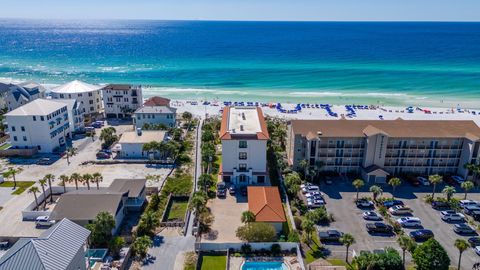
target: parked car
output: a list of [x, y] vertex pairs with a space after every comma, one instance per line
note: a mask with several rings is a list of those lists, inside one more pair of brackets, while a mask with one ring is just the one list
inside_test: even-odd
[[318, 186], [314, 185], [307, 185], [302, 188], [302, 193], [306, 193], [313, 192], [320, 192], [320, 190]]
[[234, 184], [232, 184], [228, 189], [230, 195], [235, 195], [236, 189]]
[[409, 214], [413, 212], [414, 211], [407, 206], [397, 205], [392, 207], [388, 210], [390, 214], [395, 215], [404, 215]]
[[415, 179], [417, 179], [419, 183], [423, 186], [430, 186], [430, 182], [427, 178], [420, 176], [419, 176]]
[[96, 153], [96, 158], [99, 159], [108, 159], [112, 156], [111, 155], [103, 151], [100, 151]]
[[217, 196], [220, 197], [225, 197], [226, 195], [227, 188], [226, 187], [226, 183], [224, 182], [221, 182], [217, 183]]
[[321, 207], [325, 205], [325, 202], [322, 200], [314, 200], [312, 201], [307, 201], [307, 207], [312, 208], [317, 208]]
[[476, 246], [474, 249], [475, 253], [480, 256], [480, 246]]
[[366, 228], [369, 233], [392, 233], [393, 231], [393, 227], [382, 222], [376, 222], [374, 223], [368, 223], [366, 224]]
[[427, 240], [430, 238], [434, 237], [433, 231], [425, 229], [421, 229], [419, 230], [411, 231], [408, 235], [416, 241], [422, 241]]
[[417, 227], [421, 226], [421, 221], [419, 218], [415, 217], [403, 217], [398, 219], [397, 218], [397, 222], [403, 227]]
[[460, 223], [462, 224], [455, 224], [453, 229], [457, 234], [464, 235], [477, 235], [476, 231], [468, 225], [464, 223]]
[[308, 198], [318, 197], [320, 196], [321, 198], [321, 193], [318, 191], [313, 191], [306, 193], [305, 196], [308, 200]]
[[476, 221], [480, 221], [480, 211], [474, 211], [471, 215], [474, 219]]
[[480, 211], [480, 206], [475, 204], [476, 205], [468, 205], [464, 207], [464, 210], [465, 214], [470, 215], [475, 211]]
[[37, 165], [49, 165], [53, 164], [53, 160], [49, 158], [42, 158], [37, 161]]
[[403, 201], [399, 200], [388, 200], [383, 203], [383, 207], [384, 206], [387, 208], [393, 207], [394, 206], [399, 205], [403, 206], [404, 205]]
[[421, 186], [420, 185], [420, 183], [416, 177], [412, 176], [407, 176], [406, 179], [407, 182], [411, 185], [415, 187]]
[[443, 181], [449, 185], [454, 185], [458, 183], [451, 177], [453, 176], [444, 176], [443, 179]]
[[456, 182], [456, 183], [460, 185], [461, 184], [466, 181], [465, 180], [463, 177], [455, 175], [454, 175], [450, 177], [452, 178], [451, 179]]
[[463, 208], [467, 207], [465, 206], [471, 206], [480, 204], [479, 203], [479, 202], [471, 200], [460, 200], [459, 202], [459, 206]]
[[447, 210], [441, 212], [441, 216], [442, 220], [450, 222], [453, 221], [463, 221], [465, 217], [463, 214], [459, 213], [457, 213], [453, 210]]
[[49, 216], [40, 216], [36, 218], [35, 223], [36, 227], [49, 227], [55, 224], [55, 221], [53, 220], [49, 220]]
[[431, 203], [432, 207], [433, 208], [437, 210], [443, 210], [450, 209], [450, 205], [446, 202], [442, 201], [435, 201]]
[[343, 233], [337, 230], [329, 230], [325, 231], [319, 232], [319, 235], [320, 241], [325, 242], [338, 242], [343, 234]]
[[471, 246], [474, 247], [480, 246], [480, 237], [470, 237], [469, 239], [468, 237], [468, 241]]
[[96, 121], [92, 123], [91, 126], [95, 128], [100, 128], [104, 126], [104, 122], [102, 121]]
[[359, 199], [361, 200], [357, 200], [356, 205], [357, 207], [362, 208], [372, 208], [374, 207], [374, 203], [371, 201], [364, 199]]
[[376, 221], [382, 220], [382, 217], [380, 215], [373, 211], [367, 211], [362, 214], [362, 215], [365, 220], [369, 220]]
[[248, 191], [246, 186], [242, 186], [241, 188], [241, 192], [242, 196], [248, 196]]

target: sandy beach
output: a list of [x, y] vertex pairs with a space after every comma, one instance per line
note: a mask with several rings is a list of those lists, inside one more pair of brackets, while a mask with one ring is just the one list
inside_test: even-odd
[[[295, 119], [313, 119], [336, 120], [343, 118], [349, 120], [393, 120], [399, 118], [410, 120], [474, 120], [480, 127], [480, 110], [455, 108], [428, 108], [412, 107], [410, 111], [404, 107], [378, 106], [361, 106], [360, 110], [357, 106], [353, 109], [355, 113], [353, 116], [351, 110], [347, 110], [346, 105], [331, 105], [329, 110], [338, 116], [332, 116], [323, 108], [318, 108], [310, 106], [310, 108], [305, 107], [295, 113], [285, 113], [281, 112], [272, 104], [263, 104], [262, 108], [265, 115], [283, 118], [288, 120]], [[178, 113], [188, 111], [197, 116], [201, 117], [219, 115], [224, 105], [224, 102], [211, 102], [206, 106], [202, 101], [184, 100], [172, 100], [171, 105], [176, 108]], [[288, 110], [294, 110], [297, 106], [297, 104], [282, 103], [282, 108]]]

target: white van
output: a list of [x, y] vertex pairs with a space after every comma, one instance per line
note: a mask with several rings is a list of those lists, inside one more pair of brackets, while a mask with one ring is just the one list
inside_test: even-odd
[[36, 227], [49, 227], [56, 223], [52, 220], [49, 220], [49, 216], [40, 216], [36, 218]]

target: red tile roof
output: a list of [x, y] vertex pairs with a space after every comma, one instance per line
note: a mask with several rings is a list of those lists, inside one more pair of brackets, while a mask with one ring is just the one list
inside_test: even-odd
[[146, 100], [143, 105], [146, 106], [169, 106], [170, 102], [170, 99], [157, 96], [155, 96]]
[[257, 222], [286, 222], [286, 218], [279, 192], [278, 187], [272, 186], [265, 187], [249, 186], [248, 189], [248, 203], [249, 211], [254, 212]]

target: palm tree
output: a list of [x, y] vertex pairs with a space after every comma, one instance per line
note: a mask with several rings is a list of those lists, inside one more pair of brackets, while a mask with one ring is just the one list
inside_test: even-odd
[[70, 177], [70, 181], [73, 181], [75, 184], [76, 190], [78, 190], [78, 182], [81, 181], [81, 177], [82, 178], [80, 174], [76, 173], [73, 173]]
[[203, 192], [198, 192], [198, 191], [193, 194], [189, 204], [189, 209], [190, 211], [194, 211], [197, 215], [205, 210], [205, 208], [207, 201], [206, 194]]
[[96, 183], [97, 190], [99, 190], [99, 183], [103, 181], [103, 177], [100, 172], [95, 172], [92, 176], [92, 182]]
[[378, 196], [380, 196], [383, 192], [383, 191], [380, 186], [376, 185], [374, 185], [370, 187], [369, 191], [372, 192], [373, 196], [373, 200], [376, 201]]
[[315, 230], [315, 224], [312, 220], [308, 219], [304, 219], [301, 224], [302, 229], [306, 234], [308, 243], [311, 243], [311, 235]]
[[392, 178], [391, 178], [388, 183], [391, 187], [392, 185], [392, 197], [395, 198], [395, 195], [394, 197], [396, 187], [400, 185], [401, 183], [401, 179], [396, 177]]
[[446, 186], [442, 191], [446, 196], [447, 201], [450, 201], [452, 196], [455, 194], [456, 190], [453, 186]]
[[474, 183], [471, 181], [466, 181], [462, 183], [461, 186], [464, 190], [465, 194], [464, 199], [467, 199], [467, 195], [468, 191], [474, 188]]
[[46, 198], [46, 194], [45, 190], [46, 182], [48, 180], [44, 179], [40, 179], [39, 182], [39, 183], [41, 186], [44, 197], [44, 210], [46, 207], [46, 202], [47, 202]]
[[249, 211], [244, 211], [243, 213], [242, 211], [241, 219], [242, 223], [248, 224], [252, 222], [255, 222], [255, 218], [256, 218], [253, 212]]
[[64, 189], [64, 193], [66, 193], [66, 183], [70, 182], [69, 181], [69, 177], [66, 175], [60, 175], [59, 178], [62, 182]]
[[51, 196], [52, 192], [52, 181], [54, 181], [55, 177], [53, 174], [47, 174], [46, 176], [45, 174], [44, 180], [45, 178], [48, 182], [49, 187], [50, 191], [50, 203], [53, 203], [53, 197]]
[[39, 191], [38, 187], [34, 186], [33, 186], [29, 189], [28, 193], [33, 193], [35, 199], [37, 210], [38, 208], [38, 199], [36, 193], [39, 192]]
[[469, 244], [466, 240], [462, 239], [456, 239], [454, 244], [455, 246], [459, 251], [459, 256], [458, 265], [457, 269], [461, 270], [461, 263], [462, 253], [469, 248]]
[[477, 176], [480, 172], [480, 165], [474, 164], [475, 163], [471, 163], [469, 164], [465, 164], [464, 167], [466, 169], [470, 172], [472, 173], [472, 179], [475, 181], [477, 177]]
[[414, 247], [416, 244], [411, 238], [405, 235], [401, 235], [397, 240], [397, 242], [401, 248], [403, 253], [403, 265], [405, 265], [405, 256], [406, 250], [410, 250], [410, 251], [414, 249]]
[[345, 260], [348, 264], [348, 260], [349, 250], [350, 246], [355, 243], [355, 241], [354, 237], [350, 234], [346, 233], [347, 234], [342, 235], [340, 239], [340, 241], [346, 248], [346, 258]]
[[69, 165], [70, 163], [69, 157], [71, 156], [72, 157], [77, 154], [77, 148], [73, 147], [68, 147], [65, 153], [66, 153], [67, 164]]
[[357, 192], [356, 193], [356, 200], [358, 200], [359, 196], [359, 191], [364, 185], [364, 181], [361, 179], [357, 179], [353, 181], [352, 184], [355, 188]]
[[8, 170], [2, 175], [6, 178], [12, 177], [13, 183], [14, 181], [14, 185], [13, 189], [16, 189], [17, 184], [16, 181], [16, 174], [20, 173], [22, 170], [22, 168], [19, 168], [9, 167]]
[[307, 172], [307, 169], [309, 165], [308, 161], [305, 159], [303, 159], [299, 161], [298, 166], [302, 169], [305, 176], [306, 176]]
[[437, 183], [438, 184], [442, 182], [443, 180], [442, 176], [441, 176], [437, 174], [433, 175], [430, 175], [429, 178], [430, 183], [433, 185], [432, 197], [432, 201], [434, 199], [435, 191]]
[[90, 190], [90, 182], [92, 179], [93, 178], [91, 174], [84, 174], [82, 177], [83, 183], [84, 181], [87, 186], [87, 189]]
[[204, 173], [205, 174], [201, 174], [198, 180], [198, 185], [202, 186], [205, 192], [207, 192], [209, 187], [213, 185], [215, 182], [215, 181], [212, 176], [212, 175]]

